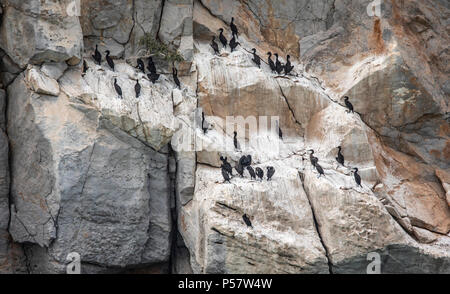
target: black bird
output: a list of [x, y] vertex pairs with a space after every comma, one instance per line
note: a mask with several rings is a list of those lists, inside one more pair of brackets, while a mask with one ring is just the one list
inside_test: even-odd
[[224, 179], [224, 182], [223, 183], [227, 182], [231, 183], [230, 181], [230, 177], [227, 170], [225, 170], [222, 166], [221, 172]]
[[140, 85], [138, 80], [137, 80], [135, 85], [135, 89], [136, 97], [137, 99], [140, 95], [141, 89], [141, 85]]
[[280, 140], [283, 140], [283, 134], [281, 128], [279, 127], [279, 123], [277, 120], [278, 133]]
[[268, 63], [270, 68], [272, 72], [275, 72], [276, 70], [276, 68], [274, 63], [271, 57], [272, 55], [271, 51], [270, 53], [269, 51], [267, 54], [269, 56], [268, 59]]
[[320, 164], [316, 162], [315, 167], [317, 171], [319, 174], [318, 178], [320, 178], [323, 174], [324, 176], [324, 172], [323, 168], [319, 165]]
[[286, 61], [287, 60], [285, 65], [284, 66], [285, 75], [289, 74], [293, 69], [294, 67], [295, 66], [291, 65], [290, 59], [290, 55], [287, 55]]
[[114, 72], [115, 70], [115, 66], [114, 62], [110, 56], [110, 51], [108, 50], [106, 50], [106, 59], [108, 64], [111, 68]]
[[137, 68], [140, 69], [145, 75], [145, 66], [143, 61], [141, 60], [143, 59], [138, 58], [137, 61]]
[[83, 77], [84, 75], [88, 69], [88, 67], [86, 61], [87, 60], [83, 60], [82, 75]]
[[259, 69], [261, 64], [261, 60], [260, 58], [256, 53], [256, 49], [254, 48], [252, 48], [253, 53], [253, 57], [252, 61], [258, 66]]
[[268, 166], [270, 167], [267, 167], [267, 180], [270, 181], [275, 172], [275, 170], [272, 166]]
[[236, 170], [241, 177], [242, 179], [244, 171], [244, 167], [240, 164], [238, 163], [235, 167]]
[[123, 99], [122, 95], [122, 91], [121, 87], [117, 84], [117, 79], [114, 79], [114, 87], [116, 91], [120, 98], [121, 99]]
[[93, 55], [92, 56], [95, 61], [98, 65], [101, 65], [102, 56], [100, 52], [98, 50], [98, 45], [96, 45], [95, 51]]
[[358, 168], [354, 168], [354, 171], [351, 171], [354, 173], [354, 177], [355, 181], [359, 187], [360, 186], [362, 188], [363, 188], [361, 184], [361, 178], [359, 174], [358, 173]]
[[238, 149], [236, 150], [240, 149], [238, 145], [237, 137], [237, 133], [238, 132], [234, 131], [234, 140], [233, 138], [234, 142], [234, 145], [235, 149]]
[[253, 229], [252, 224], [250, 220], [246, 214], [245, 213], [242, 217], [245, 223], [248, 227], [252, 227]]
[[153, 61], [151, 55], [148, 59], [148, 64], [147, 69], [148, 69], [150, 73], [155, 74], [156, 74], [156, 67]]
[[255, 179], [256, 181], [256, 175], [254, 170], [251, 166], [247, 166], [247, 169], [251, 177], [251, 179]]
[[213, 36], [210, 45], [213, 49], [215, 54], [220, 55], [220, 54], [219, 50], [218, 45], [215, 40], [215, 36]]
[[313, 167], [315, 167], [318, 162], [318, 158], [314, 156], [313, 157], [314, 151], [314, 149], [313, 151], [312, 149], [308, 151], [312, 152], [310, 154], [310, 161]]
[[237, 38], [238, 34], [238, 30], [235, 24], [234, 23], [234, 17], [232, 17], [231, 20], [230, 26], [233, 36], [236, 36]]
[[344, 97], [345, 104], [348, 109], [347, 113], [348, 112], [350, 112], [354, 113], [354, 109], [352, 104], [349, 101], [349, 97], [347, 96]]
[[252, 159], [251, 155], [247, 155], [246, 157], [245, 155], [241, 157], [239, 161], [239, 164], [243, 166], [244, 168], [251, 165]]
[[176, 68], [174, 66], [172, 69], [173, 79], [178, 88], [181, 89], [181, 85], [177, 75], [178, 72]]
[[233, 52], [235, 48], [239, 45], [242, 45], [238, 42], [236, 42], [236, 39], [234, 34], [233, 36], [229, 43], [231, 50], [231, 52]]
[[221, 29], [220, 27], [219, 32], [220, 30], [219, 39], [222, 44], [225, 49], [226, 47], [228, 42], [227, 41], [227, 40], [223, 34], [223, 30], [224, 31], [222, 27]]
[[336, 158], [337, 162], [344, 166], [345, 166], [344, 163], [344, 157], [341, 152], [342, 147], [340, 146], [336, 147], [338, 148], [338, 154]]
[[277, 53], [273, 54], [276, 56], [275, 69], [278, 74], [280, 74], [283, 70], [283, 66], [279, 60], [279, 57]]
[[148, 76], [148, 77], [153, 84], [155, 84], [155, 82], [159, 79], [160, 75], [160, 74], [155, 73], [157, 72], [152, 72], [146, 75]]
[[232, 169], [232, 168], [229, 162], [228, 163], [226, 156], [224, 159], [221, 155], [220, 159], [222, 162], [223, 163], [221, 167], [227, 171], [231, 176], [233, 176]]
[[206, 125], [205, 127], [205, 119], [204, 112], [202, 112], [202, 120], [201, 127], [203, 131], [203, 132], [205, 135], [208, 129]]
[[263, 170], [259, 167], [256, 168], [256, 173], [257, 175], [260, 179], [262, 181], [264, 174]]

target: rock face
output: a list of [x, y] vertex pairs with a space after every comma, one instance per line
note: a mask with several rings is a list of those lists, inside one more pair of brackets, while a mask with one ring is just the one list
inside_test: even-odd
[[[382, 7], [372, 7], [373, 1], [175, 0], [126, 0], [36, 1], [0, 0], [0, 273], [65, 273], [69, 256], [79, 253], [82, 273], [367, 273], [371, 256], [380, 256], [382, 273], [450, 273], [450, 187], [449, 64], [447, 19], [450, 7], [443, 1], [383, 1]], [[146, 74], [135, 68], [137, 57], [147, 62], [147, 49], [140, 39], [144, 36], [157, 39], [183, 56], [184, 62], [169, 62], [153, 55], [160, 78], [153, 84]], [[229, 182], [224, 182], [220, 167], [224, 156], [234, 169], [243, 155], [252, 155], [251, 165], [264, 171], [263, 180], [252, 179], [247, 169], [241, 178], [235, 169]], [[240, 46], [233, 52], [219, 44], [220, 52], [215, 56], [209, 43], [222, 27], [226, 38], [231, 40], [230, 24], [232, 16], [238, 28]], [[278, 53], [283, 64], [289, 53], [294, 69], [291, 75], [273, 73], [267, 63], [267, 52]], [[325, 174], [320, 175], [310, 162], [309, 152], [312, 148]], [[176, 88], [171, 67], [178, 67], [182, 87]], [[101, 65], [91, 59], [96, 44], [103, 57]], [[110, 50], [116, 67], [112, 69], [105, 59], [105, 50]], [[348, 96], [356, 112], [348, 113], [342, 97]], [[258, 68], [249, 49], [254, 48], [263, 61]], [[336, 162], [339, 145], [346, 162], [342, 165]], [[267, 180], [268, 166], [276, 168], [272, 180]], [[362, 180], [361, 187], [354, 180], [355, 167]], [[246, 224], [243, 215], [247, 216], [252, 226]], [[134, 89], [139, 82], [140, 96]]]

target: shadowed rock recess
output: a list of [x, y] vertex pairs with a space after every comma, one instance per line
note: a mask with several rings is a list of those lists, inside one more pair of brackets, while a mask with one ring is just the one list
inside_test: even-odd
[[[247, 0], [86, 0], [76, 1], [0, 0], [0, 273], [66, 273], [69, 253], [79, 253], [82, 273], [366, 273], [373, 252], [379, 254], [382, 273], [450, 273], [450, 61], [448, 21], [450, 10], [447, 2], [426, 0], [386, 1], [370, 10], [370, 0]], [[243, 155], [252, 155], [252, 167], [264, 170], [264, 180], [252, 180], [247, 169], [241, 178], [234, 169], [230, 183], [223, 183], [221, 155], [234, 167]], [[251, 48], [266, 62], [267, 52], [278, 53], [283, 64], [289, 53], [294, 69], [290, 75], [274, 74], [264, 61], [259, 69], [252, 60]], [[220, 54], [215, 55], [209, 43], [222, 27], [227, 40], [231, 40], [231, 17], [239, 31], [240, 46], [233, 52], [219, 44]], [[151, 54], [161, 76], [154, 84], [137, 66], [138, 57], [146, 63]], [[236, 127], [240, 148], [233, 147], [233, 128], [227, 127], [228, 117], [246, 122]], [[310, 162], [309, 149], [313, 149], [325, 174], [320, 177]], [[180, 90], [175, 85], [171, 67], [179, 68]], [[103, 57], [100, 66], [92, 59], [96, 45]], [[344, 96], [349, 97], [356, 113], [346, 112]], [[344, 167], [335, 160], [340, 145], [345, 159]], [[104, 58], [108, 49], [115, 64], [114, 72]], [[352, 171], [356, 166], [363, 185], [356, 185]], [[267, 178], [267, 166], [273, 166], [276, 172], [269, 182]], [[163, 47], [158, 55], [147, 49], [151, 44]], [[282, 141], [271, 119], [279, 118]], [[114, 80], [122, 88], [122, 97], [115, 91]], [[242, 215], [247, 214], [252, 226], [246, 226]], [[135, 95], [136, 81], [141, 85], [140, 96]]]

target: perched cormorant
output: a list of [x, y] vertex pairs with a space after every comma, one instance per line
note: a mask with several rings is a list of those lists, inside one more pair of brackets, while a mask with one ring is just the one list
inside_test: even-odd
[[240, 149], [238, 144], [237, 137], [237, 133], [238, 132], [234, 131], [234, 138], [233, 140], [235, 149], [238, 149], [236, 150]]
[[160, 74], [155, 73], [157, 72], [152, 72], [146, 75], [148, 76], [148, 77], [153, 84], [155, 84], [155, 82], [159, 79], [160, 75]]
[[256, 49], [254, 48], [252, 48], [253, 53], [253, 57], [252, 61], [259, 67], [257, 68], [260, 68], [261, 62], [260, 58], [256, 53]]
[[242, 217], [245, 223], [248, 227], [252, 227], [252, 224], [249, 218], [245, 213]]
[[225, 49], [226, 47], [228, 43], [228, 42], [224, 35], [223, 36], [223, 31], [224, 31], [222, 27], [221, 29], [220, 27], [219, 32], [220, 30], [219, 39]]
[[114, 79], [114, 87], [117, 93], [121, 99], [123, 98], [122, 95], [122, 91], [121, 87], [117, 84], [117, 79]]
[[108, 64], [111, 68], [114, 72], [115, 70], [115, 66], [114, 62], [110, 56], [110, 51], [108, 50], [106, 50], [106, 60]]
[[141, 85], [139, 84], [139, 80], [137, 80], [135, 85], [135, 89], [136, 97], [137, 99], [140, 95], [141, 89]]
[[156, 74], [156, 67], [153, 61], [151, 55], [148, 59], [148, 64], [147, 69], [148, 69], [150, 73], [155, 74]]
[[283, 134], [281, 129], [279, 125], [279, 124], [278, 120], [277, 123], [278, 133], [280, 140], [283, 140]]
[[256, 168], [256, 173], [257, 175], [260, 179], [262, 181], [264, 174], [263, 170], [259, 167]]
[[206, 133], [208, 129], [209, 128], [205, 127], [205, 119], [204, 112], [202, 112], [202, 118], [201, 127], [203, 131], [204, 134], [206, 134]]
[[254, 170], [251, 166], [247, 166], [247, 169], [251, 177], [251, 179], [255, 179], [256, 181], [256, 175]]
[[285, 65], [284, 66], [285, 75], [289, 74], [293, 69], [294, 67], [295, 66], [291, 65], [290, 59], [290, 55], [287, 55], [286, 61], [287, 60]]
[[236, 42], [236, 39], [234, 34], [233, 36], [229, 43], [231, 50], [231, 52], [233, 52], [235, 48], [239, 45], [241, 44], [238, 42]]
[[268, 63], [270, 68], [272, 72], [275, 72], [276, 70], [276, 68], [274, 63], [271, 57], [272, 55], [272, 53], [270, 52], [267, 53], [268, 57]]
[[310, 161], [313, 167], [315, 167], [318, 162], [318, 158], [314, 156], [313, 157], [314, 151], [313, 149], [309, 150], [311, 152], [310, 155]]
[[239, 160], [239, 164], [245, 168], [246, 167], [251, 165], [252, 159], [251, 155], [246, 155], [248, 156], [243, 155]]
[[350, 112], [354, 113], [353, 105], [349, 102], [349, 97], [347, 96], [344, 97], [345, 104], [348, 109], [347, 113], [348, 112]]
[[234, 17], [231, 18], [230, 28], [234, 37], [235, 35], [237, 38], [238, 34], [238, 30], [235, 24], [234, 23]]
[[323, 174], [324, 176], [324, 172], [323, 168], [319, 165], [320, 164], [316, 162], [315, 167], [317, 171], [319, 174], [318, 178], [320, 178]]
[[172, 69], [173, 79], [178, 88], [181, 89], [181, 85], [177, 75], [178, 72], [176, 68], [174, 66]]
[[213, 49], [215, 54], [220, 55], [220, 54], [219, 50], [218, 45], [215, 40], [215, 36], [213, 36], [210, 45]]
[[227, 182], [231, 183], [230, 181], [230, 177], [227, 170], [225, 170], [222, 166], [221, 172], [224, 179], [224, 183]]
[[83, 77], [86, 72], [88, 68], [86, 61], [87, 60], [83, 60], [82, 75]]
[[275, 70], [279, 75], [283, 70], [283, 66], [279, 60], [279, 57], [277, 53], [273, 54], [276, 56], [275, 66]]
[[231, 176], [233, 176], [232, 169], [232, 167], [229, 162], [228, 163], [226, 156], [224, 159], [221, 155], [220, 159], [223, 163], [221, 167], [225, 169]]
[[98, 65], [101, 65], [102, 56], [100, 52], [98, 50], [98, 45], [96, 45], [95, 51], [93, 55], [92, 56], [95, 61]]
[[267, 180], [270, 181], [275, 172], [275, 171], [274, 167], [270, 166], [268, 166], [267, 169]]
[[363, 188], [361, 184], [361, 178], [359, 174], [358, 173], [358, 168], [354, 168], [354, 171], [351, 171], [354, 173], [354, 177], [355, 181], [359, 187], [360, 186], [362, 188]]
[[143, 61], [141, 60], [143, 59], [138, 58], [137, 61], [137, 68], [140, 69], [145, 75], [145, 66]]
[[344, 157], [341, 152], [342, 147], [340, 146], [336, 147], [338, 148], [338, 154], [336, 158], [337, 162], [344, 166]]
[[242, 179], [244, 171], [244, 168], [239, 162], [235, 167], [236, 170], [241, 177]]

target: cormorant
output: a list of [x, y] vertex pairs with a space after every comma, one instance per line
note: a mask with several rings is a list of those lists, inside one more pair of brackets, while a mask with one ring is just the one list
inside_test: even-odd
[[233, 52], [235, 48], [239, 45], [241, 44], [238, 42], [236, 42], [235, 36], [234, 34], [231, 40], [230, 39], [229, 45], [231, 49], [231, 52]]
[[111, 68], [114, 72], [115, 71], [115, 67], [114, 62], [110, 56], [110, 51], [108, 50], [106, 50], [106, 60], [108, 64]]
[[345, 104], [348, 109], [347, 113], [348, 112], [350, 112], [354, 113], [353, 105], [349, 102], [349, 97], [347, 96], [344, 97]]
[[151, 55], [148, 59], [148, 64], [147, 69], [148, 69], [150, 73], [155, 74], [156, 74], [156, 67], [153, 61]]
[[98, 45], [96, 45], [95, 51], [93, 55], [92, 56], [95, 61], [98, 65], [102, 65], [101, 64], [102, 57], [101, 54], [98, 50]]
[[269, 56], [268, 59], [268, 63], [270, 68], [273, 73], [274, 71], [275, 73], [276, 69], [275, 65], [272, 59], [271, 58], [272, 54], [273, 53], [269, 52], [266, 54]]
[[238, 132], [234, 131], [234, 140], [233, 138], [234, 142], [234, 145], [235, 149], [238, 149], [236, 150], [240, 149], [238, 145], [237, 137], [237, 133]]
[[278, 133], [280, 140], [283, 140], [283, 134], [281, 129], [279, 125], [279, 123], [277, 120]]
[[221, 167], [225, 169], [231, 176], [233, 176], [232, 169], [232, 168], [229, 162], [228, 163], [226, 156], [224, 159], [221, 155], [220, 159], [222, 162], [223, 163]]
[[276, 72], [279, 74], [283, 71], [283, 66], [279, 60], [279, 57], [277, 53], [273, 54], [276, 56], [275, 67]]
[[344, 157], [341, 152], [342, 147], [340, 146], [336, 147], [338, 148], [338, 154], [336, 158], [337, 162], [344, 166], [345, 166], [344, 163]]
[[222, 166], [221, 172], [224, 179], [224, 182], [223, 183], [227, 182], [231, 183], [230, 181], [230, 177], [227, 170], [225, 170]]
[[275, 170], [272, 166], [268, 166], [270, 167], [267, 167], [267, 180], [270, 181], [275, 172]]
[[257, 175], [260, 179], [262, 182], [264, 174], [263, 170], [259, 167], [256, 168], [256, 173]]
[[254, 170], [251, 166], [247, 166], [247, 169], [251, 177], [251, 179], [255, 179], [256, 181], [256, 175]]
[[213, 36], [210, 45], [213, 49], [215, 54], [220, 55], [220, 54], [219, 50], [218, 45], [215, 40], [215, 36]]
[[155, 82], [159, 79], [160, 75], [161, 74], [157, 74], [156, 72], [152, 72], [148, 74], [147, 75], [149, 79], [150, 79], [153, 84], [155, 84]]
[[88, 68], [86, 61], [87, 60], [83, 60], [82, 75], [83, 76], [84, 76]]
[[122, 95], [122, 91], [121, 87], [117, 84], [117, 79], [114, 79], [114, 87], [117, 93], [121, 99], [123, 99]]
[[313, 157], [314, 151], [313, 149], [309, 150], [311, 152], [310, 155], [310, 161], [313, 167], [315, 167], [318, 162], [318, 158], [314, 156]]
[[253, 53], [253, 57], [252, 61], [259, 67], [257, 68], [260, 68], [261, 62], [260, 58], [256, 53], [256, 49], [254, 48], [252, 48]]
[[324, 171], [323, 168], [319, 165], [320, 164], [316, 162], [315, 167], [317, 171], [319, 174], [318, 178], [320, 178], [320, 176], [324, 175]]
[[224, 31], [222, 27], [221, 29], [220, 27], [219, 32], [220, 30], [219, 39], [222, 44], [225, 49], [228, 43], [227, 40], [223, 34], [223, 30]]
[[205, 121], [204, 112], [202, 112], [202, 118], [201, 127], [203, 131], [204, 134], [206, 134], [206, 133], [208, 129], [209, 128], [205, 127]]
[[234, 17], [231, 18], [230, 28], [234, 37], [235, 34], [237, 38], [238, 35], [238, 30], [235, 24], [234, 23]]
[[135, 89], [136, 97], [137, 99], [140, 95], [141, 89], [140, 83], [139, 85], [139, 80], [137, 80], [135, 85]]
[[246, 214], [245, 213], [242, 217], [245, 223], [248, 227], [252, 227], [253, 229], [252, 224], [250, 220]]
[[295, 66], [291, 65], [290, 59], [290, 55], [287, 55], [286, 61], [287, 60], [285, 65], [284, 66], [285, 75], [289, 74], [293, 69], [294, 67]]
[[242, 179], [244, 171], [244, 168], [239, 162], [235, 167], [236, 170], [241, 177]]
[[362, 188], [363, 188], [361, 184], [361, 178], [359, 174], [358, 173], [358, 168], [354, 168], [354, 171], [351, 171], [354, 173], [354, 177], [355, 181], [359, 187], [360, 186]]
[[137, 61], [137, 68], [140, 69], [145, 75], [145, 66], [143, 61], [141, 60], [143, 59], [138, 58]]
[[176, 68], [174, 66], [172, 69], [173, 79], [178, 88], [181, 89], [181, 85], [177, 75], [178, 72]]
[[243, 155], [240, 159], [238, 163], [244, 167], [250, 166], [252, 161], [252, 159], [251, 155], [246, 155], [248, 156]]

